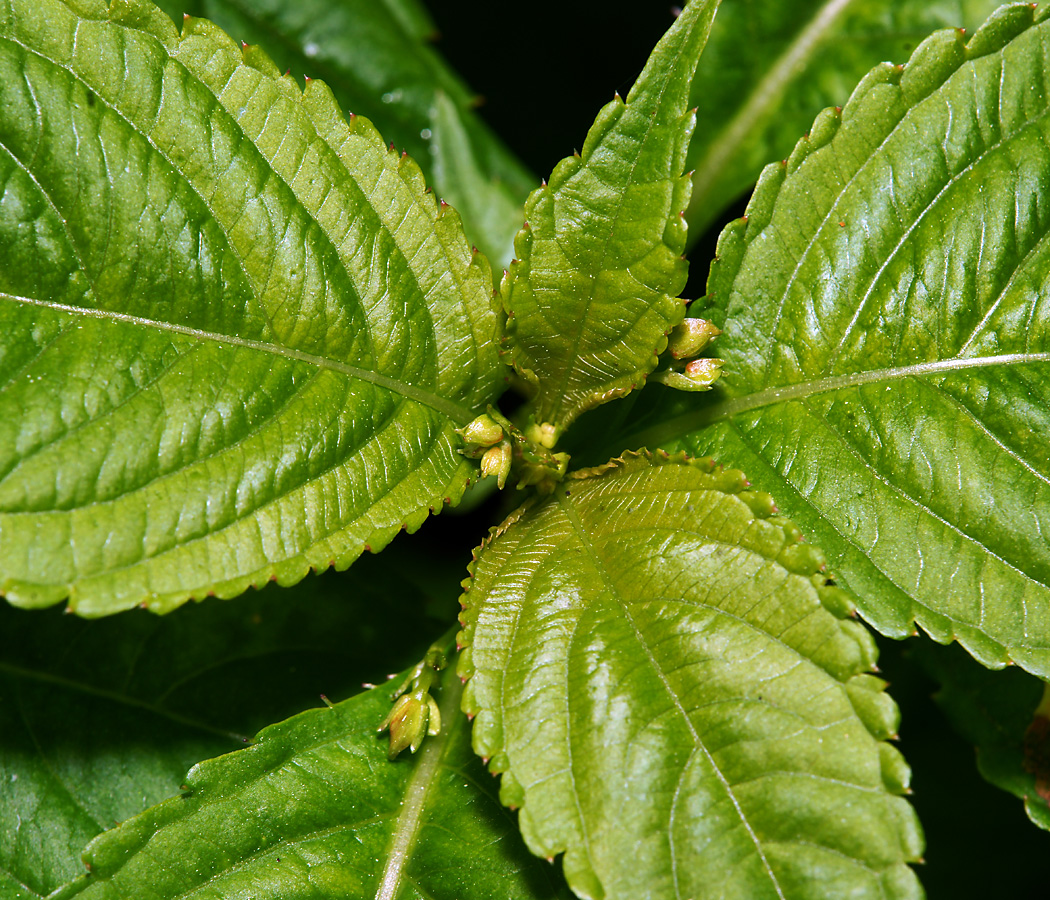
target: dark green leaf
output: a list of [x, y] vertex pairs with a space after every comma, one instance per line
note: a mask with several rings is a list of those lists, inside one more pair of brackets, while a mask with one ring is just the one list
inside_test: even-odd
[[864, 627], [849, 619], [850, 599], [820, 574], [820, 552], [798, 541], [793, 525], [773, 516], [769, 497], [748, 491], [741, 472], [719, 469], [707, 460], [655, 462], [642, 456], [569, 478], [551, 499], [513, 515], [483, 548], [464, 599], [461, 672], [470, 677], [463, 706], [476, 714], [474, 746], [502, 776], [502, 802], [521, 807], [520, 823], [527, 845], [540, 856], [565, 852], [564, 869], [571, 888], [585, 898], [842, 898], [919, 897], [922, 890], [906, 863], [919, 857], [922, 839], [914, 813], [898, 795], [907, 789], [908, 772], [901, 756], [882, 740], [896, 731], [896, 708], [878, 679], [864, 673], [875, 661], [875, 644]]
[[878, 62], [905, 60], [920, 41], [937, 28], [958, 26], [974, 29], [1000, 5], [999, 0], [781, 0], [775, 3], [739, 2], [725, 4], [695, 75], [691, 96], [698, 110], [698, 125], [689, 149], [687, 168], [694, 170], [693, 193], [688, 214], [691, 238], [699, 237], [727, 206], [754, 183], [765, 163], [786, 157], [821, 108], [845, 102], [857, 82]]
[[1016, 668], [1000, 672], [992, 672], [978, 665], [956, 648], [943, 648], [929, 641], [923, 641], [910, 652], [942, 686], [935, 698], [959, 734], [975, 745], [978, 769], [986, 780], [1022, 799], [1029, 818], [1042, 829], [1050, 829], [1050, 706], [1043, 703], [1046, 684]]
[[512, 817], [500, 808], [493, 783], [471, 752], [468, 721], [458, 709], [461, 685], [450, 666], [439, 697], [444, 726], [440, 735], [426, 740], [417, 755], [390, 763], [375, 728], [389, 708], [396, 681], [328, 709], [311, 710], [261, 732], [251, 747], [195, 766], [188, 776], [186, 793], [144, 812], [93, 842], [84, 855], [92, 872], [55, 896], [59, 897], [165, 899], [187, 895], [230, 898], [264, 894], [288, 900], [345, 900], [349, 898], [464, 900], [567, 898], [552, 867], [530, 857], [520, 843]]
[[522, 226], [524, 196], [507, 183], [493, 179], [480, 166], [471, 148], [470, 137], [461, 109], [445, 94], [439, 92], [434, 99], [431, 122], [434, 182], [442, 197], [455, 207], [463, 218], [468, 235], [496, 268], [501, 270], [509, 266], [513, 251], [513, 238]]
[[[316, 704], [322, 691], [339, 696], [357, 691], [361, 682], [418, 659], [440, 627], [426, 613], [428, 598], [399, 573], [407, 568], [397, 545], [378, 557], [364, 557], [349, 573], [308, 579], [293, 588], [249, 594], [236, 603], [204, 602], [163, 618], [140, 611], [92, 622], [53, 611], [31, 613], [0, 605], [0, 785], [0, 896], [5, 899], [3, 876], [45, 895], [84, 870], [80, 858], [84, 845], [98, 833], [176, 793], [190, 764], [243, 745], [244, 738], [263, 726]], [[463, 568], [450, 579], [434, 577], [441, 562], [420, 554], [414, 557], [454, 599]]]
[[433, 509], [458, 500], [477, 467], [458, 455], [455, 431], [494, 398], [502, 382], [488, 266], [466, 245], [458, 217], [427, 195], [416, 164], [386, 149], [370, 123], [358, 116], [345, 123], [324, 83], [313, 81], [303, 92], [254, 47], [243, 50], [207, 21], [187, 19], [182, 35], [146, 0], [105, 3], [3, 0], [0, 13], [0, 319], [0, 587], [14, 603], [40, 607], [70, 596], [70, 607], [93, 616], [143, 603], [158, 611], [210, 592], [227, 597], [268, 579], [292, 584], [313, 568], [349, 565], [367, 546], [376, 551], [401, 529], [414, 530]]
[[886, 635], [910, 635], [916, 622], [942, 642], [957, 638], [982, 662], [999, 668], [1010, 659], [1041, 675], [1050, 675], [1050, 267], [1047, 254], [1050, 115], [1050, 21], [1026, 4], [1005, 7], [966, 43], [954, 29], [933, 35], [905, 67], [881, 66], [866, 77], [844, 109], [823, 112], [786, 164], [767, 168], [745, 219], [725, 230], [709, 284], [711, 313], [725, 329], [716, 350], [726, 361], [719, 397], [634, 436], [633, 441], [685, 448], [746, 469], [821, 546], [859, 602], [862, 614]]
[[533, 401], [536, 422], [553, 424], [556, 438], [584, 410], [626, 393], [642, 383], [666, 345], [666, 336], [683, 315], [683, 302], [677, 298], [686, 280], [684, 208], [688, 199], [689, 179], [681, 174], [694, 116], [688, 107], [688, 87], [718, 4], [716, 0], [695, 0], [660, 41], [624, 103], [618, 96], [600, 111], [579, 155], [557, 164], [547, 185], [531, 195], [525, 209], [526, 224], [514, 243], [520, 261], [512, 264], [502, 287], [514, 366], [538, 392]]

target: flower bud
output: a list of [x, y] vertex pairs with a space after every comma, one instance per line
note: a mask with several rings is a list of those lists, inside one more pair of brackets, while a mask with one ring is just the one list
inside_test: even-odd
[[485, 413], [476, 418], [463, 428], [457, 430], [467, 445], [490, 447], [503, 439], [503, 428]]
[[651, 381], [661, 383], [678, 390], [694, 392], [709, 390], [720, 374], [724, 361], [720, 359], [704, 359], [695, 359], [686, 366], [684, 372], [672, 370], [666, 370], [653, 373], [650, 377]]
[[483, 477], [495, 474], [499, 489], [503, 489], [510, 471], [512, 458], [512, 451], [509, 441], [505, 440], [487, 450], [481, 460], [481, 473]]
[[696, 386], [693, 390], [708, 390], [720, 376], [724, 361], [720, 359], [703, 358], [694, 360], [687, 364], [683, 374]]
[[422, 701], [412, 694], [404, 694], [398, 698], [390, 713], [379, 728], [380, 732], [389, 727], [390, 743], [387, 757], [393, 761], [405, 748], [410, 748], [413, 753], [417, 750], [426, 734], [432, 699], [428, 697], [429, 703]]
[[694, 357], [704, 349], [710, 342], [714, 338], [721, 334], [721, 330], [708, 321], [700, 318], [686, 318], [672, 331], [669, 337], [668, 348], [672, 356], [676, 359], [682, 359]]
[[547, 449], [551, 449], [555, 445], [557, 438], [556, 430], [553, 424], [546, 422], [543, 423], [530, 425], [526, 430], [525, 434], [527, 439], [531, 442]]

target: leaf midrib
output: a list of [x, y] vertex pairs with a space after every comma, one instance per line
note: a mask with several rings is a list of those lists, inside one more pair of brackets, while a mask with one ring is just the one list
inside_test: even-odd
[[387, 859], [376, 895], [375, 900], [393, 900], [396, 896], [419, 833], [423, 814], [428, 796], [435, 782], [435, 777], [441, 765], [453, 724], [457, 720], [463, 684], [458, 677], [442, 679], [440, 708], [442, 727], [438, 735], [424, 739], [421, 755], [405, 787], [401, 809], [391, 835]]
[[[474, 412], [441, 396], [379, 373], [351, 366], [280, 345], [217, 334], [174, 324], [100, 310], [91, 310], [81, 307], [70, 307], [0, 292], [0, 298], [42, 306], [50, 306], [70, 312], [116, 318], [146, 326], [190, 335], [265, 351], [335, 370], [396, 392], [441, 413], [461, 426], [465, 425], [474, 418]], [[65, 71], [87, 89], [91, 90], [78, 73], [54, 60], [37, 50], [9, 36], [10, 41], [24, 50]], [[174, 164], [146, 134], [142, 132], [118, 110], [109, 106], [138, 135], [145, 139], [153, 150], [162, 156], [175, 172], [184, 178]], [[239, 254], [235, 254], [242, 273], [248, 285], [252, 287], [252, 297], [273, 332], [271, 314], [260, 304], [251, 279]], [[66, 232], [73, 253], [93, 290], [93, 283], [73, 241], [64, 217], [58, 216]], [[38, 187], [52, 209], [58, 211], [49, 195], [14, 154], [10, 154]], [[218, 95], [208, 87], [208, 92], [235, 124], [240, 124], [222, 104]], [[275, 176], [281, 178], [273, 169], [271, 164], [260, 152], [260, 157]], [[186, 67], [165, 49], [170, 60]], [[200, 200], [208, 205], [195, 186], [191, 185]], [[187, 73], [200, 83], [200, 78], [186, 68]], [[295, 194], [290, 185], [281, 177], [282, 183]], [[232, 242], [226, 234], [228, 247], [233, 248]], [[320, 229], [332, 243], [325, 228]], [[315, 217], [311, 214], [310, 219], [320, 226]], [[327, 142], [318, 135], [318, 139], [328, 146]], [[244, 135], [246, 140], [255, 144], [248, 136]], [[371, 327], [365, 319], [366, 327]]]
[[440, 413], [460, 425], [465, 425], [475, 417], [472, 411], [446, 398], [395, 378], [325, 357], [276, 344], [208, 331], [187, 326], [113, 311], [81, 307], [16, 295], [0, 291], [1, 300], [140, 327], [151, 328], [156, 330], [243, 348], [306, 363], [322, 369], [328, 369], [391, 391]]
[[[694, 748], [704, 755], [739, 817], [741, 823], [752, 841], [764, 869], [780, 900], [786, 900], [785, 895], [760, 843], [759, 839], [738, 800], [730, 783], [700, 738], [693, 723], [657, 662], [635, 621], [628, 606], [597, 553], [581, 520], [568, 491], [562, 490], [557, 493], [558, 504], [575, 531], [577, 537], [610, 594], [617, 601], [640, 646], [646, 654], [647, 660], [692, 736]], [[678, 892], [678, 881], [675, 877], [675, 887]]]
[[779, 57], [751, 93], [751, 98], [730, 122], [720, 137], [713, 142], [695, 168], [693, 179], [693, 192], [686, 218], [692, 218], [691, 213], [709, 203], [710, 192], [718, 182], [721, 171], [747, 137], [753, 132], [754, 123], [762, 119], [771, 108], [782, 99], [784, 85], [789, 84], [792, 73], [803, 65], [827, 32], [831, 30], [842, 13], [849, 7], [853, 0], [829, 0]]
[[709, 406], [666, 419], [660, 423], [632, 434], [624, 441], [625, 445], [655, 447], [720, 422], [727, 421], [744, 412], [865, 384], [890, 382], [908, 378], [950, 373], [974, 368], [1037, 363], [1050, 363], [1050, 352], [1035, 353], [1017, 353], [983, 357], [957, 358], [920, 363], [908, 366], [869, 370], [765, 389], [746, 395], [726, 399]]
[[[669, 78], [664, 78], [657, 92], [652, 115], [647, 123], [645, 133], [624, 182], [624, 189], [619, 192], [616, 207], [616, 212], [609, 226], [608, 236], [604, 242], [602, 257], [590, 279], [590, 287], [568, 357], [569, 362], [559, 378], [554, 392], [555, 402], [551, 415], [556, 426], [569, 398], [569, 384], [574, 374], [580, 367], [580, 349], [592, 307], [594, 303], [597, 284], [597, 276], [605, 270], [604, 264], [614, 240], [623, 210], [626, 188], [634, 184], [634, 174], [647, 147], [669, 85]], [[628, 102], [624, 102], [616, 122], [606, 131], [606, 136], [621, 124], [628, 111], [628, 103], [631, 99], [628, 93]], [[667, 67], [667, 72], [673, 71], [679, 63], [686, 49], [680, 46], [672, 61]], [[579, 410], [582, 398], [573, 391], [572, 404]], [[581, 166], [573, 173], [573, 177], [587, 166], [587, 161], [582, 161]], [[586, 394], [592, 397], [603, 392], [592, 389]], [[622, 374], [612, 380], [617, 381], [626, 377]], [[554, 191], [550, 191], [552, 207], [554, 200]], [[637, 371], [625, 376], [630, 377], [639, 374]], [[570, 258], [571, 254], [566, 253], [564, 258]], [[554, 242], [559, 243], [556, 233]]]
[[137, 699], [125, 693], [108, 690], [57, 675], [15, 665], [8, 662], [0, 661], [0, 673], [16, 678], [53, 686], [147, 712], [169, 720], [179, 725], [185, 726], [242, 744], [249, 740], [248, 736], [214, 726], [145, 701]]

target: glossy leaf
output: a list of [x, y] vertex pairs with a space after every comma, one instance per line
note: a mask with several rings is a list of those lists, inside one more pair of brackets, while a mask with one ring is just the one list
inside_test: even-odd
[[964, 27], [972, 31], [1001, 5], [1000, 0], [955, 0], [933, 3], [923, 0], [784, 0], [776, 3], [730, 3], [723, 10], [696, 72], [691, 95], [698, 112], [698, 125], [689, 148], [687, 168], [693, 171], [693, 191], [688, 214], [691, 240], [697, 238], [734, 201], [755, 183], [765, 164], [785, 157], [824, 107], [844, 104], [858, 81], [878, 62], [905, 60], [924, 37], [940, 27]]
[[91, 872], [55, 895], [55, 900], [134, 897], [146, 900], [192, 895], [231, 898], [265, 893], [288, 900], [344, 900], [349, 897], [485, 900], [495, 897], [534, 900], [568, 896], [550, 865], [528, 856], [517, 837], [513, 817], [500, 809], [494, 784], [470, 750], [468, 721], [457, 709], [462, 686], [449, 667], [439, 699], [444, 726], [439, 736], [428, 739], [416, 755], [390, 763], [375, 728], [389, 707], [397, 682], [363, 693], [330, 709], [310, 710], [261, 732], [251, 747], [195, 766], [186, 778], [186, 793], [154, 807], [93, 841], [84, 855]]
[[433, 509], [457, 500], [477, 468], [459, 455], [455, 431], [494, 398], [502, 380], [487, 263], [469, 251], [456, 214], [427, 195], [417, 166], [387, 149], [367, 119], [344, 121], [324, 83], [311, 81], [303, 93], [257, 49], [238, 47], [208, 21], [187, 19], [181, 34], [146, 0], [119, 3], [6, 0], [0, 9], [0, 253], [0, 589], [15, 603], [38, 607], [69, 597], [71, 608], [92, 616], [143, 603], [160, 612], [208, 592], [228, 597], [269, 578], [292, 584], [313, 568], [346, 567], [367, 547], [377, 551], [402, 527], [413, 531]]
[[1050, 830], [1050, 707], [1044, 701], [1046, 684], [1016, 668], [994, 673], [978, 665], [956, 648], [942, 648], [927, 640], [911, 651], [918, 663], [940, 683], [935, 699], [958, 733], [975, 746], [978, 770], [986, 780], [1023, 800], [1028, 817], [1041, 828]]
[[584, 410], [626, 393], [642, 383], [666, 345], [666, 336], [683, 315], [683, 304], [678, 298], [686, 280], [684, 209], [688, 199], [689, 179], [683, 176], [684, 157], [694, 118], [688, 107], [688, 87], [718, 4], [716, 0], [694, 0], [661, 40], [625, 101], [617, 97], [600, 111], [579, 155], [557, 164], [548, 184], [531, 195], [525, 209], [525, 225], [514, 243], [519, 260], [511, 265], [501, 290], [510, 319], [507, 327], [513, 364], [537, 392], [533, 402], [535, 421], [553, 424], [556, 438]]
[[997, 668], [1012, 659], [1038, 675], [1050, 675], [1050, 265], [1046, 254], [1049, 115], [1050, 23], [1026, 4], [1004, 8], [967, 42], [953, 29], [932, 36], [905, 67], [880, 66], [866, 78], [843, 110], [823, 113], [787, 163], [767, 168], [745, 219], [727, 228], [709, 281], [710, 313], [723, 328], [716, 351], [726, 361], [719, 397], [634, 435], [631, 441], [711, 454], [725, 464], [739, 466], [777, 493], [779, 503], [823, 547], [837, 573], [859, 599], [861, 613], [883, 633], [910, 635], [916, 622], [942, 642], [957, 638], [979, 660]]
[[709, 460], [659, 462], [643, 456], [572, 476], [550, 499], [511, 516], [482, 549], [464, 600], [461, 672], [470, 677], [463, 706], [475, 714], [474, 747], [502, 777], [500, 799], [521, 809], [520, 823], [527, 845], [542, 857], [562, 853], [569, 886], [582, 898], [666, 898], [712, 896], [728, 898], [918, 897], [922, 891], [906, 863], [919, 857], [922, 840], [912, 809], [898, 794], [907, 788], [908, 770], [899, 754], [882, 740], [896, 731], [896, 707], [868, 671], [875, 659], [874, 641], [864, 627], [849, 619], [850, 600], [820, 572], [820, 551], [799, 542], [793, 525], [775, 516], [769, 496], [749, 491], [741, 472], [716, 468]]
[[[178, 792], [188, 767], [197, 761], [238, 748], [259, 728], [318, 703], [323, 691], [337, 697], [358, 691], [361, 682], [417, 660], [443, 625], [430, 616], [428, 596], [400, 573], [407, 567], [396, 545], [378, 557], [365, 557], [346, 574], [328, 573], [287, 589], [270, 588], [232, 604], [209, 602], [163, 618], [139, 611], [94, 622], [55, 611], [31, 612], [0, 604], [0, 785], [0, 897], [10, 900], [12, 883], [43, 896], [85, 871], [80, 857], [86, 843], [100, 832]], [[446, 580], [440, 560], [414, 554], [415, 564], [426, 565], [434, 587], [445, 584], [453, 605], [463, 567]]]
[[[311, 0], [292, 3], [282, 0], [199, 0], [173, 5], [170, 1], [164, 5], [178, 22], [185, 11], [212, 20], [234, 38], [263, 45], [282, 71], [288, 68], [295, 77], [322, 78], [331, 89], [341, 109], [369, 117], [386, 139], [415, 159], [438, 194], [458, 209], [471, 240], [502, 270], [509, 261], [513, 236], [521, 226], [521, 208], [528, 194], [539, 182], [493, 134], [474, 110], [478, 98], [446, 64], [432, 44], [437, 30], [425, 8], [416, 0]], [[463, 195], [458, 175], [465, 169], [471, 173], [471, 180], [496, 206], [490, 209], [478, 194]], [[511, 198], [515, 215], [509, 220], [497, 214]]]

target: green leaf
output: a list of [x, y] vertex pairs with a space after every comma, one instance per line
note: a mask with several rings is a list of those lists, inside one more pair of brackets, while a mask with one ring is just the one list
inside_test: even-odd
[[896, 732], [897, 710], [878, 679], [863, 673], [875, 663], [875, 644], [864, 627], [849, 619], [850, 599], [820, 574], [820, 552], [797, 541], [797, 529], [773, 516], [770, 497], [748, 491], [742, 474], [703, 460], [653, 460], [642, 456], [570, 477], [549, 500], [513, 514], [483, 548], [464, 596], [461, 672], [470, 677], [463, 706], [476, 714], [474, 746], [502, 776], [500, 799], [521, 809], [520, 824], [528, 847], [541, 856], [565, 852], [564, 870], [570, 886], [583, 898], [667, 898], [713, 896], [728, 898], [917, 897], [922, 892], [907, 862], [917, 859], [923, 842], [913, 811], [897, 794], [907, 790], [908, 772], [901, 756], [882, 740]]
[[439, 92], [434, 99], [431, 121], [434, 181], [443, 198], [454, 206], [463, 218], [468, 235], [496, 268], [503, 270], [509, 265], [513, 254], [513, 238], [522, 226], [524, 195], [505, 182], [491, 178], [481, 167], [471, 148], [470, 136], [463, 112], [447, 95]]
[[500, 808], [493, 783], [471, 752], [467, 718], [457, 709], [462, 687], [450, 666], [438, 699], [444, 724], [441, 734], [426, 741], [416, 756], [390, 763], [375, 729], [390, 706], [397, 682], [364, 693], [329, 709], [314, 709], [263, 730], [250, 748], [196, 765], [187, 777], [187, 792], [148, 810], [95, 840], [84, 854], [92, 872], [55, 895], [59, 897], [167, 899], [201, 891], [214, 898], [255, 896], [260, 890], [284, 900], [361, 897], [466, 900], [500, 897], [534, 900], [569, 896], [550, 866], [530, 857], [517, 839], [514, 818]]
[[1050, 830], [1050, 709], [1044, 701], [1047, 685], [1016, 668], [992, 672], [978, 665], [956, 648], [943, 648], [929, 641], [923, 641], [911, 651], [919, 664], [942, 685], [935, 699], [960, 735], [975, 745], [978, 770], [987, 781], [1023, 800], [1028, 817], [1041, 828]]
[[856, 83], [875, 65], [885, 60], [904, 60], [924, 37], [937, 28], [956, 26], [975, 28], [1000, 5], [1000, 0], [954, 0], [934, 3], [924, 0], [783, 0], [776, 3], [731, 3], [724, 8], [696, 72], [690, 97], [698, 109], [698, 125], [689, 148], [687, 167], [693, 171], [693, 190], [688, 216], [691, 238], [698, 238], [725, 208], [754, 184], [765, 163], [786, 157], [819, 111], [828, 106], [845, 103]]
[[[305, 0], [291, 4], [284, 0], [197, 0], [189, 11], [212, 20], [233, 37], [263, 46], [282, 70], [326, 81], [341, 109], [368, 116], [387, 140], [416, 159], [433, 188], [460, 212], [470, 237], [501, 270], [509, 261], [513, 236], [521, 226], [521, 206], [538, 181], [497, 138], [474, 111], [478, 99], [429, 44], [437, 31], [427, 11], [415, 0]], [[450, 165], [477, 172], [486, 197], [461, 195], [457, 177], [446, 178]], [[508, 198], [512, 198], [515, 216], [508, 220], [498, 214]], [[448, 115], [454, 115], [456, 134], [444, 136]], [[489, 254], [490, 247], [499, 247], [499, 254]], [[497, 205], [492, 210], [485, 205], [489, 199]], [[439, 109], [442, 103], [451, 107], [451, 112]]]
[[536, 421], [553, 424], [556, 438], [584, 410], [626, 393], [642, 383], [666, 345], [666, 336], [683, 315], [682, 301], [677, 298], [686, 281], [684, 209], [688, 199], [689, 179], [682, 176], [685, 153], [694, 118], [687, 105], [689, 84], [717, 7], [717, 0], [694, 0], [659, 43], [624, 103], [618, 96], [600, 111], [579, 155], [564, 160], [555, 167], [548, 184], [531, 195], [525, 209], [525, 224], [514, 245], [520, 260], [512, 264], [502, 286], [513, 364], [538, 393], [533, 402]]
[[414, 530], [433, 509], [458, 500], [477, 468], [459, 455], [455, 431], [495, 398], [502, 381], [488, 266], [465, 243], [457, 215], [428, 196], [416, 164], [386, 149], [371, 124], [358, 116], [345, 123], [324, 83], [311, 81], [303, 93], [256, 48], [241, 49], [207, 21], [187, 19], [181, 37], [159, 10], [142, 0], [106, 4], [6, 0], [0, 8], [0, 251], [0, 589], [15, 603], [38, 607], [69, 597], [71, 608], [90, 616], [144, 604], [160, 612], [208, 592], [228, 597], [269, 578], [292, 584], [312, 568], [347, 567], [364, 549], [379, 550], [401, 529]]
[[[361, 682], [418, 659], [441, 627], [424, 612], [430, 601], [402, 575], [406, 564], [396, 545], [378, 557], [366, 556], [348, 573], [308, 579], [291, 589], [268, 589], [231, 604], [212, 602], [188, 607], [175, 616], [161, 618], [142, 611], [94, 622], [56, 611], [32, 612], [0, 605], [0, 785], [0, 898], [13, 897], [6, 883], [24, 884], [43, 896], [84, 871], [80, 858], [84, 845], [100, 832], [177, 792], [190, 764], [242, 746], [247, 734], [317, 703], [319, 692], [340, 696], [357, 691]], [[455, 598], [462, 569], [451, 578], [433, 579]], [[432, 573], [441, 562], [416, 557]]]
[[889, 636], [911, 635], [915, 621], [941, 642], [957, 639], [984, 664], [999, 667], [1011, 660], [1042, 676], [1050, 675], [1050, 302], [1047, 255], [1050, 112], [1050, 21], [1026, 4], [1004, 7], [966, 43], [956, 30], [937, 32], [904, 67], [880, 66], [866, 77], [843, 111], [826, 110], [786, 163], [767, 168], [744, 219], [724, 231], [709, 283], [711, 314], [724, 329], [716, 349], [726, 363], [719, 396], [632, 437], [632, 441], [712, 454], [723, 463], [745, 468], [823, 548], [870, 623]]

